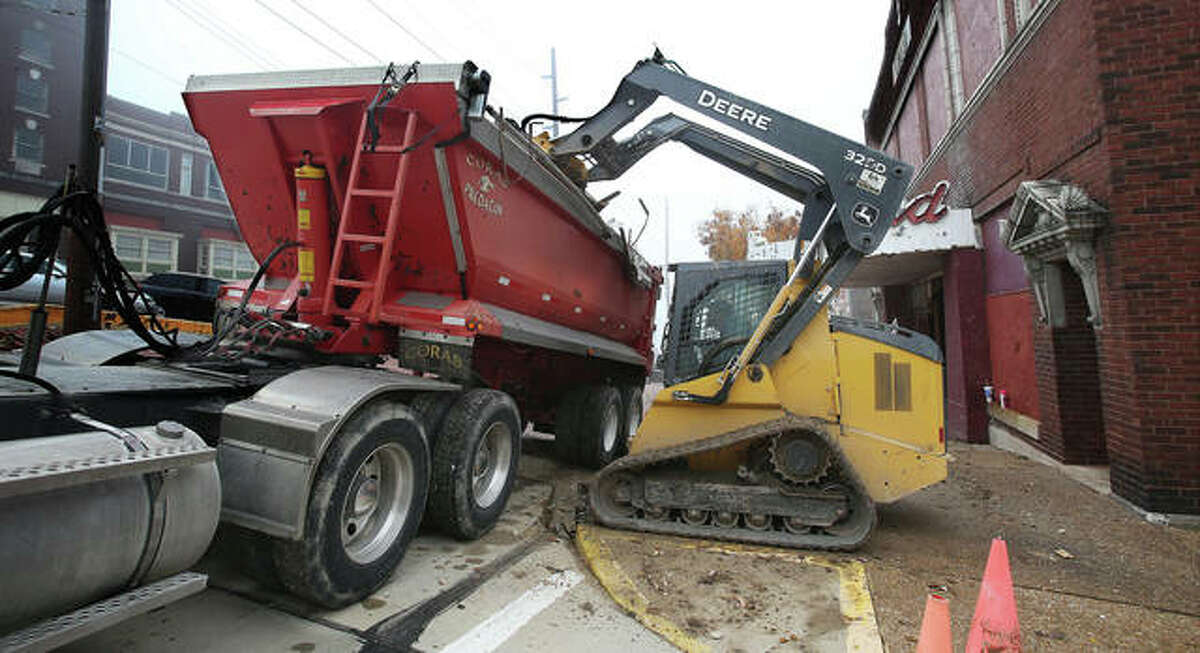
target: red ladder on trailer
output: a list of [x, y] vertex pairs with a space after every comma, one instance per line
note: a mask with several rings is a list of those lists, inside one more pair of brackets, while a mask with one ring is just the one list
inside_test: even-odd
[[[396, 131], [404, 134], [399, 144], [380, 137], [377, 142], [368, 138], [369, 114], [365, 113], [361, 123], [343, 205], [333, 254], [329, 280], [324, 292], [322, 311], [328, 315], [340, 315], [353, 319], [377, 322], [398, 234], [403, 191], [418, 120], [416, 112], [384, 106], [375, 108], [375, 120], [382, 126], [404, 125]], [[371, 187], [365, 180], [390, 170], [394, 164], [395, 171], [390, 188]], [[357, 294], [350, 308], [340, 307], [336, 301], [338, 288], [357, 289]], [[386, 219], [382, 223], [372, 215], [365, 215], [381, 203], [386, 205]]]

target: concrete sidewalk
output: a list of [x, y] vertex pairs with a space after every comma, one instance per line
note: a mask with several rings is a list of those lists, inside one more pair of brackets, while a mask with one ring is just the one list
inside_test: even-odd
[[879, 509], [880, 524], [872, 540], [854, 556], [864, 561], [883, 639], [890, 651], [906, 651], [916, 646], [927, 586], [945, 585], [949, 592], [956, 650], [964, 646], [992, 536], [1007, 539], [1025, 650], [1097, 650], [1148, 651], [1200, 650], [1200, 532], [1151, 524], [1110, 496], [1089, 488], [1055, 468], [989, 446], [950, 443], [953, 457], [947, 482]]

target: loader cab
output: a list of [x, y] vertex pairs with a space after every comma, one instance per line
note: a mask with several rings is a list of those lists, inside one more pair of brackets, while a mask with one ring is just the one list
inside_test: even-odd
[[665, 385], [670, 386], [721, 370], [730, 359], [739, 353], [769, 308], [776, 294], [787, 278], [787, 260], [763, 260], [759, 261], [722, 261], [671, 264], [669, 269], [676, 274], [664, 345], [663, 371]]

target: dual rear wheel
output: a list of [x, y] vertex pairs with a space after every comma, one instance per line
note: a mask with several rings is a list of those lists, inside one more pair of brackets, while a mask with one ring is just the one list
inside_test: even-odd
[[566, 463], [598, 470], [628, 453], [630, 443], [641, 423], [643, 412], [642, 390], [640, 386], [616, 386], [604, 384], [581, 386], [569, 391], [561, 401], [556, 412], [555, 450], [558, 457]]
[[[422, 521], [456, 539], [473, 540], [489, 532], [500, 518], [515, 484], [522, 430], [516, 403], [508, 394], [487, 388], [458, 393], [422, 393], [406, 403], [392, 397], [379, 398], [362, 407], [340, 428], [317, 468], [300, 539], [274, 539], [273, 560], [280, 579], [291, 592], [332, 609], [359, 600], [383, 585], [403, 556]], [[557, 410], [556, 451], [567, 463], [597, 469], [626, 454], [642, 418], [642, 388], [601, 385], [580, 387], [568, 393]]]
[[318, 604], [335, 609], [361, 599], [384, 584], [404, 554], [423, 519], [444, 534], [464, 540], [479, 538], [493, 527], [503, 511], [515, 482], [520, 446], [520, 421], [515, 403], [506, 393], [478, 388], [462, 394], [438, 393], [420, 395], [406, 405], [395, 399], [378, 399], [360, 409], [340, 430], [323, 457], [314, 480], [301, 539], [274, 539], [274, 563], [280, 579], [290, 591]]

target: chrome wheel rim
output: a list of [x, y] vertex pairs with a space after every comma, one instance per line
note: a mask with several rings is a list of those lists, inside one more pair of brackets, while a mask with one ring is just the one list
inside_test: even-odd
[[513, 458], [512, 434], [508, 426], [502, 422], [496, 422], [491, 425], [481, 437], [473, 458], [472, 467], [472, 486], [474, 501], [477, 507], [486, 509], [494, 504], [502, 493], [508, 478]]
[[343, 550], [352, 561], [359, 564], [368, 564], [383, 556], [398, 537], [407, 521], [414, 490], [415, 465], [409, 451], [396, 443], [387, 443], [377, 448], [362, 461], [353, 478], [342, 509], [341, 536]]
[[636, 434], [642, 419], [642, 414], [640, 402], [632, 401], [629, 407], [630, 409], [627, 421], [627, 437], [631, 440]]
[[605, 411], [602, 425], [603, 431], [602, 443], [604, 452], [614, 451], [619, 431], [619, 410], [617, 404], [610, 404]]

